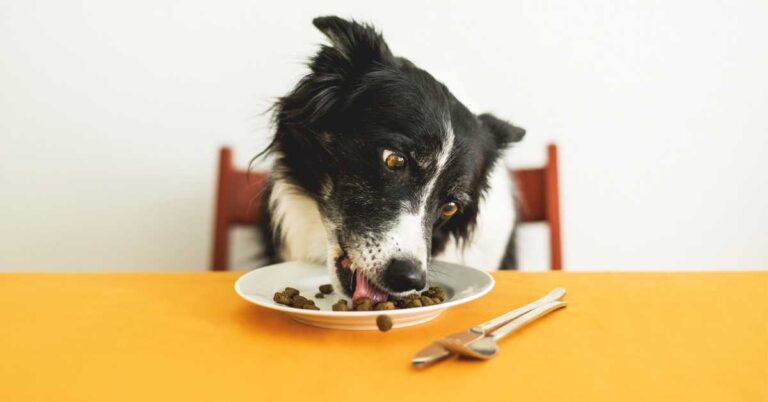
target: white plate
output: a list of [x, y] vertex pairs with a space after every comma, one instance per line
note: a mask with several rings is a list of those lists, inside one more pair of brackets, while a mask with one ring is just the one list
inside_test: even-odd
[[[327, 269], [323, 266], [304, 262], [293, 261], [260, 268], [247, 273], [240, 277], [235, 284], [235, 291], [245, 300], [267, 308], [284, 312], [299, 323], [326, 328], [350, 330], [377, 330], [376, 319], [382, 311], [358, 312], [334, 312], [330, 306], [343, 297], [336, 292], [321, 299], [314, 298], [320, 285], [330, 283]], [[472, 301], [488, 293], [494, 286], [494, 279], [486, 272], [463, 266], [444, 262], [434, 261], [428, 273], [428, 286], [441, 286], [445, 291], [447, 298], [443, 303], [424, 307], [385, 311], [392, 319], [394, 328], [416, 325], [432, 320], [448, 308]], [[302, 295], [314, 301], [321, 310], [304, 310], [281, 305], [273, 301], [274, 292], [282, 291], [286, 286], [298, 289]]]

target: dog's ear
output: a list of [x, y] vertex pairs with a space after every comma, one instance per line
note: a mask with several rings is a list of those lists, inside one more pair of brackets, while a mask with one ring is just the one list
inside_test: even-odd
[[518, 127], [506, 121], [500, 119], [489, 113], [478, 115], [479, 121], [490, 131], [499, 147], [503, 148], [514, 142], [518, 142], [522, 140], [526, 132], [523, 128]]
[[341, 56], [342, 60], [332, 60], [334, 67], [338, 67], [339, 62], [343, 61], [353, 70], [360, 72], [375, 63], [380, 64], [387, 64], [393, 61], [393, 56], [381, 34], [369, 25], [347, 20], [334, 16], [316, 17], [312, 23], [331, 40], [334, 52], [327, 51], [331, 49], [325, 47], [318, 55], [314, 63], [322, 62], [323, 57]]
[[346, 101], [346, 97], [355, 86], [358, 79], [376, 67], [395, 64], [395, 59], [382, 36], [371, 26], [333, 16], [315, 18], [312, 23], [331, 40], [332, 46], [323, 45], [320, 50], [312, 59], [309, 65], [312, 73], [304, 77], [288, 95], [280, 98], [276, 104], [275, 120], [280, 123], [305, 125], [315, 123], [326, 118], [332, 118], [330, 112]]

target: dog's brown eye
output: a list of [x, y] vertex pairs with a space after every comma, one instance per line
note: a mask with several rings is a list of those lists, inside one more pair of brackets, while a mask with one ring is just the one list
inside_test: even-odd
[[397, 170], [405, 167], [406, 163], [406, 159], [401, 155], [389, 150], [384, 150], [382, 155], [384, 163], [386, 167], [393, 170]]
[[451, 217], [456, 214], [459, 208], [457, 203], [453, 202], [451, 202], [444, 204], [441, 208], [441, 216], [446, 219]]

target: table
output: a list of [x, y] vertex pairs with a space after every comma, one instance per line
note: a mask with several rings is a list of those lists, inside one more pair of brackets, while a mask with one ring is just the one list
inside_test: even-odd
[[[540, 273], [498, 272], [496, 288], [484, 298], [448, 311], [431, 323], [387, 332], [349, 332], [305, 327], [278, 313], [249, 304], [236, 296], [232, 285], [240, 273], [139, 274], [0, 274], [0, 401], [373, 401], [377, 400], [492, 401], [768, 401], [768, 272], [700, 273]], [[557, 286], [567, 287], [569, 306], [502, 340], [501, 355], [487, 362], [453, 360], [422, 370], [410, 367], [408, 358], [428, 341], [488, 319], [529, 301]]]

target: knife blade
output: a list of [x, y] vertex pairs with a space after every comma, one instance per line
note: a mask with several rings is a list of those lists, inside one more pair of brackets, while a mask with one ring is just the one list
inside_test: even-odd
[[542, 298], [506, 313], [500, 316], [466, 330], [449, 335], [433, 342], [415, 354], [411, 360], [412, 365], [416, 367], [423, 367], [441, 360], [451, 355], [452, 353], [439, 344], [441, 342], [460, 342], [464, 344], [468, 344], [483, 338], [504, 325], [518, 317], [540, 306], [550, 302], [560, 300], [566, 293], [565, 289], [561, 288], [555, 288]]

